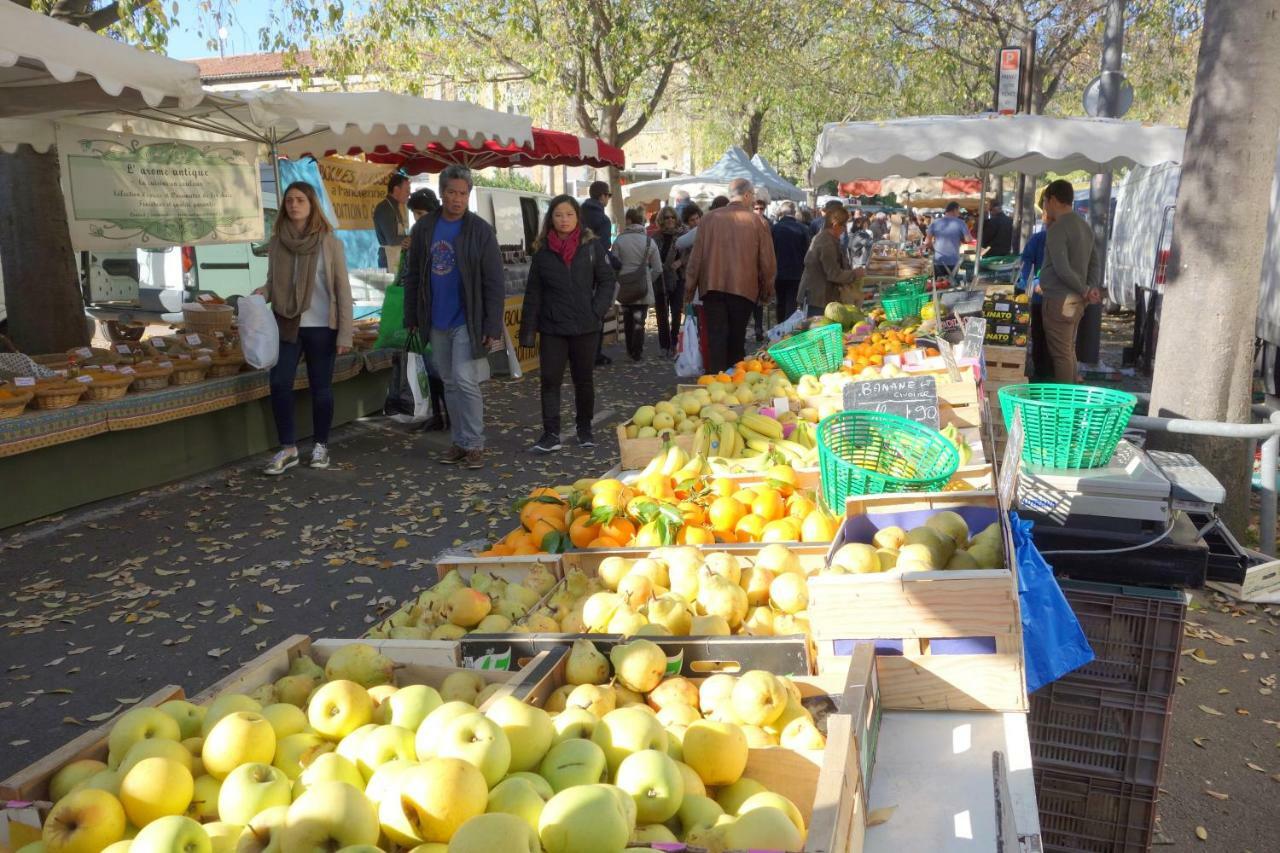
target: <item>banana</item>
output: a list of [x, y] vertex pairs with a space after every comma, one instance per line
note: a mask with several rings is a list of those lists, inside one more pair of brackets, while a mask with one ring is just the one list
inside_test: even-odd
[[783, 438], [782, 424], [776, 420], [756, 413], [742, 415], [741, 421], [744, 425], [766, 438], [775, 440]]
[[741, 449], [737, 431], [733, 426], [726, 425], [720, 427], [718, 432], [719, 438], [718, 451], [718, 455], [727, 459], [734, 459], [738, 454]]
[[744, 423], [740, 423], [737, 428], [739, 434], [745, 441], [749, 442], [753, 440], [757, 440], [770, 441], [769, 437], [756, 431]]
[[773, 442], [766, 439], [758, 438], [752, 438], [747, 440], [747, 447], [753, 451], [766, 452], [773, 446]]
[[809, 448], [794, 441], [784, 439], [774, 442], [775, 446], [791, 455], [798, 457], [804, 457], [807, 453]]
[[645, 477], [650, 475], [659, 471], [661, 466], [665, 460], [667, 454], [663, 451], [659, 451], [642, 471], [639, 477]]
[[708, 462], [712, 472], [718, 476], [722, 476], [733, 472], [732, 460], [719, 456], [709, 457]]
[[662, 474], [669, 477], [682, 468], [689, 462], [688, 454], [679, 445], [672, 443], [667, 452], [666, 458], [662, 464], [660, 469]]
[[700, 423], [694, 433], [692, 446], [695, 454], [704, 454], [708, 448], [703, 447], [706, 436], [706, 429], [705, 424]]

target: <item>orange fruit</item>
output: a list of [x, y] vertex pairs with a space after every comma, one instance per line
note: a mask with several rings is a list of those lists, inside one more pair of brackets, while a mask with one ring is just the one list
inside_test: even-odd
[[540, 487], [532, 490], [529, 495], [530, 498], [535, 498], [543, 496], [559, 499], [561, 499], [560, 495], [555, 489], [546, 487]]
[[568, 528], [563, 519], [558, 517], [552, 517], [548, 518], [544, 517], [535, 520], [529, 531], [531, 539], [536, 543], [540, 543], [547, 532], [567, 533]]
[[760, 542], [765, 527], [768, 522], [760, 516], [752, 514], [746, 514], [738, 521], [734, 529], [740, 542]]
[[677, 534], [677, 543], [683, 545], [708, 545], [713, 544], [717, 541], [716, 534], [704, 527], [692, 525], [684, 525]]
[[733, 531], [738, 522], [746, 514], [747, 509], [733, 497], [721, 497], [714, 500], [708, 509], [708, 514], [713, 530], [718, 531]]
[[815, 502], [800, 493], [794, 493], [787, 501], [786, 505], [787, 515], [792, 518], [802, 520], [817, 508]]
[[800, 540], [804, 542], [829, 542], [834, 539], [838, 529], [837, 520], [832, 516], [819, 508], [814, 510], [804, 517], [800, 529]]
[[570, 539], [574, 546], [580, 548], [589, 547], [589, 543], [600, 535], [601, 525], [591, 524], [589, 516], [584, 515], [574, 519], [569, 529]]
[[736, 482], [727, 477], [718, 477], [711, 481], [709, 485], [709, 489], [712, 494], [718, 497], [728, 497], [734, 494], [738, 488]]
[[759, 539], [762, 542], [782, 542], [795, 541], [800, 538], [799, 525], [795, 519], [787, 518], [769, 521], [764, 527]]
[[503, 540], [504, 544], [512, 548], [530, 543], [528, 532], [522, 528], [517, 528], [506, 535]]
[[597, 481], [591, 485], [590, 490], [593, 495], [608, 492], [616, 492], [624, 488], [624, 484], [619, 480], [615, 478], [604, 478]]
[[696, 381], [699, 386], [708, 386], [714, 381], [715, 377], [709, 374], [700, 376]]
[[521, 545], [513, 550], [511, 556], [523, 556], [541, 553], [540, 549], [531, 545]]
[[587, 548], [595, 549], [599, 548], [612, 549], [622, 547], [621, 543], [613, 539], [606, 537], [598, 537], [587, 544]]
[[764, 477], [785, 497], [789, 497], [798, 487], [798, 477], [793, 467], [789, 465], [779, 464], [770, 467]]
[[563, 503], [544, 503], [537, 501], [529, 501], [520, 511], [520, 522], [527, 529], [532, 529], [536, 521], [540, 519], [550, 520], [555, 519], [563, 526], [566, 507]]
[[768, 521], [780, 520], [785, 514], [785, 507], [783, 497], [777, 490], [767, 487], [761, 487], [751, 505], [752, 513]]
[[605, 492], [596, 494], [592, 497], [591, 506], [592, 510], [599, 509], [603, 507], [611, 508], [621, 511], [624, 505], [625, 505], [620, 492]]
[[699, 504], [691, 501], [682, 501], [676, 506], [680, 511], [686, 525], [702, 525], [706, 520], [707, 514], [705, 508]]
[[733, 495], [734, 499], [745, 506], [749, 506], [755, 499], [759, 486], [749, 486], [747, 487], [741, 487], [736, 490]]
[[655, 521], [643, 525], [636, 533], [634, 538], [630, 544], [635, 547], [655, 548], [662, 547], [664, 544], [662, 535], [659, 529], [658, 523]]
[[601, 525], [600, 532], [600, 537], [612, 540], [621, 546], [631, 542], [636, 534], [636, 528], [633, 522], [622, 516], [617, 516], [613, 520]]

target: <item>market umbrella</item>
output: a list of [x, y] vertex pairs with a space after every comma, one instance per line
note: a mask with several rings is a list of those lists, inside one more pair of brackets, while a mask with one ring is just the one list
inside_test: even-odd
[[625, 185], [623, 189], [624, 196], [628, 202], [643, 202], [667, 199], [676, 189], [686, 189], [694, 196], [708, 197], [724, 192], [730, 182], [738, 178], [750, 179], [756, 187], [768, 190], [771, 199], [788, 199], [798, 201], [805, 199], [805, 193], [779, 176], [774, 177], [760, 170], [743, 150], [736, 146], [731, 146], [716, 164], [696, 176], [679, 176]]
[[[817, 142], [810, 178], [815, 187], [833, 179], [888, 177], [894, 175], [939, 175], [961, 170], [978, 171], [984, 189], [988, 174], [1062, 172], [1078, 170], [1097, 172], [1123, 167], [1181, 161], [1185, 133], [1184, 129], [1108, 119], [1066, 118], [1022, 114], [1008, 115], [985, 114], [973, 116], [931, 116], [875, 122], [832, 123], [825, 126]], [[977, 239], [981, 247], [983, 220], [980, 216]]]
[[409, 175], [440, 172], [449, 165], [463, 165], [473, 169], [543, 166], [580, 166], [625, 168], [625, 154], [621, 149], [590, 137], [583, 137], [564, 132], [534, 127], [532, 131], [532, 143], [516, 144], [490, 140], [478, 145], [463, 141], [451, 146], [435, 142], [426, 146], [405, 145], [393, 150], [381, 149], [364, 152], [365, 159], [371, 162], [394, 165]]

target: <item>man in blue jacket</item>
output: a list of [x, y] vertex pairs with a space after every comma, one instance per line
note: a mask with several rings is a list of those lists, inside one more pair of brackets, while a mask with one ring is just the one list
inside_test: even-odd
[[777, 271], [775, 280], [776, 316], [779, 323], [784, 322], [795, 311], [798, 288], [804, 269], [804, 260], [810, 241], [810, 235], [806, 226], [797, 220], [795, 202], [785, 201], [779, 205], [779, 219], [770, 227], [777, 263]]
[[490, 377], [487, 353], [503, 348], [504, 266], [493, 227], [467, 209], [473, 182], [470, 169], [453, 164], [440, 173], [441, 210], [424, 216], [413, 226], [405, 280], [404, 326], [409, 330], [428, 329], [433, 361], [441, 376], [454, 444], [438, 458], [443, 464], [463, 464], [473, 470], [484, 467], [484, 408], [480, 385]]

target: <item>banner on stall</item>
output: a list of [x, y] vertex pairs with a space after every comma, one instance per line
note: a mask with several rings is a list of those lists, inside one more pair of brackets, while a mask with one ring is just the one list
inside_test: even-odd
[[516, 345], [516, 355], [523, 371], [529, 371], [539, 366], [539, 348], [537, 344], [533, 347], [525, 347], [519, 346], [519, 330], [522, 318], [524, 294], [506, 296], [504, 303], [504, 324], [511, 339]]
[[337, 228], [347, 230], [367, 230], [372, 228], [374, 208], [387, 196], [387, 178], [396, 167], [389, 165], [373, 164], [347, 157], [329, 156], [317, 160], [318, 169], [333, 209], [338, 219]]
[[78, 250], [100, 251], [263, 240], [264, 226], [257, 149], [254, 143], [174, 140], [62, 124], [57, 132], [62, 184], [73, 245]]

